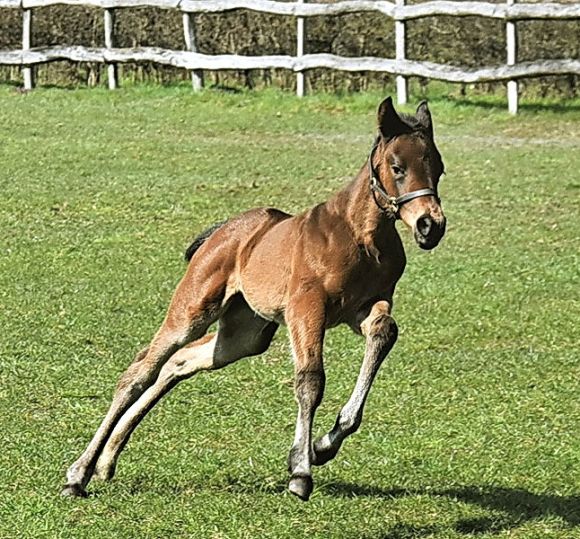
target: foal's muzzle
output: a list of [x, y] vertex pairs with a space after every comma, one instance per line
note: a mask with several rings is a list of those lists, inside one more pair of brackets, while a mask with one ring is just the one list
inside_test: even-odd
[[414, 229], [414, 237], [419, 247], [425, 250], [430, 250], [437, 246], [445, 233], [446, 221], [445, 216], [437, 220], [433, 218], [429, 214], [425, 214], [417, 219]]

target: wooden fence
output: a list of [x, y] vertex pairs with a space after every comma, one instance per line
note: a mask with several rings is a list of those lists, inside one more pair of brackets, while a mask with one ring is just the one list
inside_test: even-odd
[[[507, 81], [509, 112], [516, 114], [518, 106], [518, 78], [571, 74], [580, 76], [580, 59], [542, 60], [518, 63], [516, 22], [520, 20], [541, 19], [580, 19], [580, 3], [517, 3], [513, 0], [500, 4], [476, 1], [456, 1], [438, 0], [406, 6], [404, 0], [341, 0], [335, 3], [306, 3], [302, 0], [287, 2], [272, 0], [0, 0], [0, 8], [22, 9], [23, 17], [22, 50], [0, 51], [0, 64], [22, 66], [25, 89], [32, 89], [34, 83], [33, 65], [60, 60], [80, 62], [97, 62], [107, 64], [109, 89], [117, 88], [118, 78], [116, 67], [117, 63], [146, 61], [191, 70], [193, 88], [198, 91], [203, 85], [203, 70], [238, 70], [280, 68], [296, 71], [297, 80], [297, 95], [304, 95], [304, 72], [309, 69], [322, 67], [346, 71], [378, 71], [396, 75], [398, 102], [407, 102], [407, 77], [415, 76], [452, 82], [469, 83], [492, 81]], [[506, 64], [472, 69], [406, 59], [405, 21], [420, 18], [445, 15], [458, 17], [478, 16], [505, 20], [506, 27]], [[197, 52], [192, 15], [198, 13], [214, 13], [243, 9], [295, 17], [297, 25], [297, 56], [282, 55], [270, 56], [208, 55]], [[328, 16], [361, 12], [375, 12], [395, 19], [396, 59], [372, 57], [343, 57], [330, 54], [304, 54], [304, 24], [307, 17], [324, 15]], [[64, 4], [100, 7], [104, 10], [105, 48], [90, 48], [78, 46], [32, 47], [32, 9], [57, 4]], [[183, 13], [185, 51], [167, 50], [153, 47], [115, 48], [114, 31], [114, 10], [136, 7], [151, 7], [179, 10]]]

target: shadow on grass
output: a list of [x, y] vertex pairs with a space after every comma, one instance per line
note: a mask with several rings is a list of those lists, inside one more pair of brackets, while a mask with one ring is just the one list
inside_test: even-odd
[[[580, 496], [561, 496], [549, 494], [535, 494], [523, 489], [514, 489], [492, 486], [463, 486], [439, 490], [405, 489], [382, 489], [378, 487], [335, 482], [323, 485], [322, 490], [331, 495], [347, 497], [360, 497], [381, 498], [387, 500], [411, 496], [424, 495], [434, 497], [444, 497], [470, 504], [477, 505], [485, 509], [502, 512], [505, 516], [484, 517], [461, 520], [456, 523], [455, 528], [457, 532], [470, 535], [488, 533], [500, 533], [520, 526], [527, 521], [549, 516], [558, 516], [570, 527], [580, 526]], [[382, 539], [402, 539], [406, 537], [419, 537], [433, 533], [433, 527], [417, 528], [406, 526], [405, 529], [392, 530]]]
[[[489, 485], [483, 486], [471, 485], [442, 489], [400, 488], [384, 489], [377, 486], [340, 482], [330, 482], [316, 487], [323, 495], [347, 498], [369, 498], [388, 501], [419, 496], [434, 498], [447, 498], [454, 501], [478, 506], [494, 513], [489, 515], [461, 519], [452, 524], [432, 524], [423, 526], [400, 522], [379, 535], [366, 536], [365, 539], [412, 539], [448, 533], [452, 530], [461, 535], [472, 537], [485, 534], [492, 535], [505, 533], [520, 527], [527, 522], [556, 516], [563, 521], [565, 530], [580, 527], [580, 496], [560, 496], [552, 494], [536, 494], [523, 489], [508, 488]], [[287, 482], [272, 478], [266, 479], [262, 477], [248, 478], [224, 477], [222, 481], [193, 484], [188, 481], [175, 485], [162, 482], [156, 477], [142, 476], [123, 486], [131, 494], [150, 492], [165, 496], [193, 495], [212, 492], [254, 495], [258, 494], [276, 496], [284, 495], [292, 498], [287, 489]]]

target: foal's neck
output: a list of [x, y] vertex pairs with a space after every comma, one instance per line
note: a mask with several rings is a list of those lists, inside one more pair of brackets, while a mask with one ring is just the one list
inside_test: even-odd
[[353, 181], [331, 198], [326, 204], [330, 211], [340, 216], [351, 230], [356, 242], [370, 254], [378, 260], [380, 255], [387, 252], [394, 241], [399, 243], [400, 239], [395, 226], [395, 220], [381, 211], [373, 198], [370, 186], [370, 180], [368, 167], [365, 163]]

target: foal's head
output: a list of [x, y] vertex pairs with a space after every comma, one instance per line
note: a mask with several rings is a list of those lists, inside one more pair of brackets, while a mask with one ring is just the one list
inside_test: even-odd
[[441, 176], [444, 172], [444, 166], [434, 141], [431, 115], [426, 102], [420, 103], [414, 115], [397, 115], [390, 97], [381, 102], [378, 113], [379, 136], [371, 157], [371, 176], [375, 177], [374, 191], [388, 196], [391, 204], [395, 203], [395, 210], [402, 221], [413, 230], [415, 240], [422, 249], [428, 250], [437, 246], [444, 234], [446, 222], [438, 195], [438, 184]]

